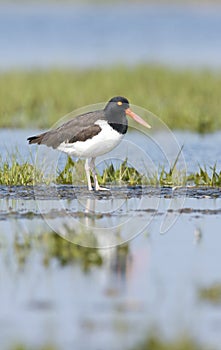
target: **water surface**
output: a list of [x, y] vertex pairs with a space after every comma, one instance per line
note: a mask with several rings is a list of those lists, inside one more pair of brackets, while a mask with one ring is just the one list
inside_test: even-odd
[[[49, 265], [44, 266], [44, 246], [40, 252], [38, 239], [29, 249], [26, 263], [19, 265], [17, 258], [20, 250], [13, 248], [16, 237], [21, 243], [26, 237], [51, 231], [47, 221], [38, 215], [39, 202], [25, 198], [0, 199], [1, 215], [0, 219], [1, 239], [0, 272], [2, 283], [0, 289], [1, 326], [0, 341], [5, 350], [17, 341], [32, 347], [52, 342], [59, 349], [117, 349], [129, 349], [143, 339], [155, 328], [160, 337], [174, 338], [186, 333], [202, 344], [211, 344], [220, 349], [220, 330], [221, 320], [219, 308], [200, 300], [198, 296], [198, 287], [209, 286], [216, 281], [220, 282], [220, 215], [221, 198], [187, 198], [179, 215], [169, 230], [163, 235], [159, 233], [161, 223], [168, 210], [170, 198], [161, 197], [156, 212], [148, 210], [155, 204], [156, 197], [150, 193], [142, 198], [142, 207], [135, 213], [139, 200], [136, 196], [124, 199], [126, 204], [114, 211], [112, 215], [87, 217], [81, 203], [83, 196], [76, 199], [60, 200], [65, 208], [69, 208], [68, 216], [75, 212], [76, 216], [69, 216], [69, 220], [88, 223], [87, 218], [95, 225], [103, 227], [105, 222], [109, 224], [122, 220], [131, 220], [132, 215], [137, 218], [137, 223], [147, 223], [146, 228], [137, 236], [129, 241], [129, 251], [125, 254], [120, 254], [117, 248], [101, 249], [100, 253], [103, 258], [103, 265], [95, 266], [85, 273], [80, 263], [70, 264], [62, 267], [55, 259], [50, 260]], [[86, 195], [102, 214], [105, 202], [106, 206], [116, 204], [113, 191], [111, 199], [107, 196], [102, 198]], [[92, 232], [103, 246], [112, 240], [110, 234], [103, 229], [102, 236], [91, 224]], [[57, 208], [58, 203], [46, 197], [43, 201], [45, 215]], [[51, 218], [51, 225], [55, 220], [57, 225], [68, 218], [66, 214], [56, 211], [56, 218]], [[125, 228], [112, 235], [125, 236]], [[69, 191], [75, 190], [70, 187]]]
[[[0, 186], [0, 277], [2, 282], [0, 286], [0, 344], [5, 349], [10, 349], [14, 343], [24, 343], [29, 348], [51, 343], [59, 349], [71, 350], [76, 349], [129, 349], [157, 329], [158, 337], [175, 338], [187, 333], [202, 345], [210, 344], [220, 349], [220, 335], [221, 319], [219, 307], [198, 298], [198, 287], [208, 287], [217, 282], [221, 283], [220, 268], [220, 247], [221, 193], [220, 189], [203, 188], [193, 189], [178, 188], [174, 190], [170, 188], [142, 188], [112, 187], [110, 193], [89, 193], [85, 187], [78, 187], [74, 186], [12, 187]], [[58, 231], [65, 238], [84, 245], [96, 242], [103, 260], [102, 266], [93, 265], [86, 273], [80, 261], [62, 266], [57, 258], [50, 258], [48, 264], [44, 264], [46, 245], [36, 238], [47, 232], [53, 234], [52, 230]], [[199, 162], [208, 166], [217, 161], [218, 170], [221, 165], [221, 161], [219, 153], [221, 138], [220, 132], [202, 136], [186, 132], [174, 132], [178, 144], [184, 144], [183, 154], [188, 171], [197, 171]], [[38, 130], [1, 130], [0, 135], [2, 141], [0, 151], [3, 158], [10, 158], [17, 148], [22, 159], [35, 159], [36, 149], [27, 145], [26, 138]], [[174, 140], [165, 133], [156, 133], [149, 137], [134, 132], [128, 134], [128, 144], [139, 145], [152, 159], [152, 163], [157, 165], [165, 160], [162, 149], [155, 145], [167, 145], [167, 155], [174, 144]], [[116, 245], [126, 241], [129, 249], [123, 254], [119, 252]], [[26, 242], [32, 238], [31, 245], [20, 246], [14, 242]], [[139, 153], [130, 156], [138, 158]], [[164, 227], [164, 234], [160, 233]]]
[[221, 68], [221, 47], [220, 43], [221, 23], [221, 12], [219, 6], [199, 5], [184, 6], [172, 5], [132, 5], [108, 4], [104, 6], [50, 5], [23, 5], [0, 5], [0, 45], [2, 54], [0, 60], [0, 69], [25, 68], [77, 67], [103, 66], [117, 63], [136, 64], [142, 62], [150, 62], [180, 66]]
[[[158, 169], [160, 165], [166, 165], [168, 168], [168, 162], [174, 160], [178, 153], [180, 148], [183, 146], [182, 154], [183, 158], [182, 166], [186, 168], [187, 174], [199, 171], [199, 165], [203, 167], [206, 166], [208, 171], [216, 164], [218, 171], [221, 167], [221, 132], [219, 131], [214, 133], [202, 135], [184, 131], [172, 131], [174, 132], [162, 131], [156, 132], [152, 129], [148, 136], [142, 133], [138, 130], [126, 134], [123, 142], [114, 150], [106, 155], [106, 158], [114, 161], [115, 157], [120, 156], [123, 160], [128, 156], [132, 163], [140, 157], [142, 159], [146, 155], [153, 166], [153, 170]], [[26, 160], [35, 161], [36, 153], [43, 148], [47, 153], [50, 149], [46, 147], [30, 146], [27, 142], [27, 137], [40, 133], [42, 130], [16, 129], [0, 129], [0, 136], [1, 140], [0, 149], [2, 160], [9, 159], [14, 153], [22, 161]], [[56, 150], [49, 154], [59, 155], [59, 160], [63, 165], [66, 160], [66, 156]], [[106, 163], [102, 161], [103, 157], [98, 157], [97, 160], [98, 167], [101, 161], [100, 171], [104, 168]], [[165, 156], [165, 149], [167, 149], [168, 160]], [[138, 158], [138, 152], [140, 153]]]

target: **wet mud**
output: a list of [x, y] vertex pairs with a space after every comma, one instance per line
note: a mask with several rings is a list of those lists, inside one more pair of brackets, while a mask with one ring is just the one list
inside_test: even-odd
[[139, 186], [131, 187], [109, 187], [110, 191], [94, 191], [92, 192], [88, 191], [86, 187], [77, 187], [70, 185], [59, 185], [57, 186], [0, 186], [0, 199], [5, 199], [9, 198], [14, 199], [24, 199], [28, 200], [37, 199], [47, 200], [66, 199], [78, 199], [79, 197], [84, 198], [108, 199], [113, 198], [119, 199], [132, 198], [138, 198], [142, 196], [151, 197], [173, 198], [174, 197], [203, 198], [221, 198], [221, 188], [215, 187], [173, 187], [143, 187]]

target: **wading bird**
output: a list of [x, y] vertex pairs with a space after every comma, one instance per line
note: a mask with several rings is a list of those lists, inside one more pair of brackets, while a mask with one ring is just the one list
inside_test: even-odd
[[64, 152], [71, 156], [86, 159], [85, 166], [88, 188], [91, 192], [92, 188], [90, 173], [91, 170], [94, 180], [94, 187], [96, 191], [101, 190], [108, 190], [99, 186], [95, 166], [95, 158], [109, 152], [118, 145], [127, 131], [128, 127], [128, 123], [127, 116], [129, 116], [142, 125], [150, 129], [150, 125], [130, 109], [128, 100], [124, 97], [118, 96], [109, 100], [104, 109], [90, 112], [80, 115], [72, 119], [55, 129], [50, 130], [41, 134], [34, 136], [28, 138], [29, 144], [42, 144]]

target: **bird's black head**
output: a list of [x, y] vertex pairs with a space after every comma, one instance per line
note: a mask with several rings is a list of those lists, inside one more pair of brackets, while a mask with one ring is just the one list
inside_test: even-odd
[[126, 98], [121, 96], [117, 96], [110, 99], [105, 108], [105, 110], [115, 110], [116, 114], [117, 113], [124, 111], [128, 108], [129, 108], [129, 102]]
[[128, 122], [126, 116], [126, 111], [129, 107], [129, 101], [124, 97], [118, 96], [110, 99], [108, 103], [106, 105], [104, 109], [105, 114], [109, 124], [117, 131], [122, 134], [126, 134], [128, 126]]
[[152, 127], [144, 120], [130, 109], [129, 105], [129, 101], [124, 97], [118, 96], [111, 99], [110, 99], [104, 109], [105, 116], [109, 124], [110, 125], [121, 134], [125, 134], [127, 131], [128, 125], [128, 121], [126, 115], [130, 117], [138, 123], [148, 128]]

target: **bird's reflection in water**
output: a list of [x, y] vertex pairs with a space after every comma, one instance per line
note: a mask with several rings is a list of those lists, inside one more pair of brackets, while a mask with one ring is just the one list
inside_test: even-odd
[[96, 220], [105, 216], [107, 222], [104, 228], [112, 228], [113, 224], [113, 218], [120, 210], [127, 209], [125, 206], [125, 199], [119, 198], [109, 198], [102, 199], [95, 197], [91, 197], [93, 198], [82, 198], [78, 199], [80, 204], [85, 214], [84, 219], [85, 217], [85, 226], [89, 227], [92, 226], [96, 226]]
[[[103, 262], [106, 268], [106, 272], [105, 293], [112, 295], [118, 294], [125, 284], [131, 268], [132, 262], [132, 257], [129, 246], [131, 245], [127, 242], [113, 247], [99, 250], [103, 258]], [[128, 209], [128, 203], [123, 199], [112, 199], [103, 201], [96, 198], [87, 198], [85, 204], [85, 214], [86, 214], [84, 218], [86, 226], [90, 227], [92, 223], [95, 228], [96, 224], [97, 216], [102, 213], [106, 213], [107, 227], [111, 228], [110, 229], [107, 235], [101, 235], [98, 238], [100, 246], [104, 246], [108, 247], [110, 237], [108, 236], [110, 233], [117, 236], [119, 241], [122, 240], [121, 231], [114, 226], [116, 223], [112, 216], [114, 216], [115, 212], [120, 212], [118, 211], [126, 212]], [[110, 241], [112, 243], [112, 237]]]
[[111, 286], [114, 286], [118, 288], [124, 286], [130, 273], [132, 265], [132, 255], [130, 251], [130, 245], [131, 244], [127, 243], [126, 244], [113, 248], [110, 249], [110, 254], [105, 256], [104, 260], [105, 260], [107, 265], [108, 265], [110, 276], [109, 275], [110, 279]]
[[202, 240], [203, 236], [203, 235], [202, 231], [200, 227], [196, 227], [194, 231], [194, 243], [196, 244], [200, 244]]
[[76, 212], [72, 212], [64, 218], [58, 218], [57, 223], [57, 228], [63, 237], [76, 244], [93, 248], [99, 249], [99, 252], [102, 257], [102, 265], [105, 266], [104, 287], [105, 293], [109, 294], [113, 294], [117, 291], [122, 290], [122, 286], [124, 285], [130, 270], [132, 261], [130, 250], [130, 236], [133, 231], [130, 230], [131, 224], [127, 225], [130, 218], [128, 214], [129, 210], [127, 200], [123, 199], [109, 198], [102, 199], [95, 196], [88, 198], [79, 198], [76, 209], [78, 214], [76, 218]]
[[[108, 197], [102, 198], [94, 196], [79, 198], [72, 203], [72, 209], [66, 209], [66, 215], [62, 218], [57, 217], [57, 220], [51, 220], [49, 224], [60, 235], [72, 242], [84, 246], [98, 248], [108, 248], [120, 245], [127, 242], [136, 236], [146, 225], [150, 219], [150, 216], [146, 215], [138, 215], [136, 211], [137, 204], [132, 203], [126, 198], [116, 198]], [[75, 208], [73, 211], [73, 204]]]

